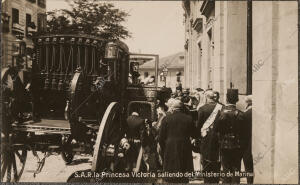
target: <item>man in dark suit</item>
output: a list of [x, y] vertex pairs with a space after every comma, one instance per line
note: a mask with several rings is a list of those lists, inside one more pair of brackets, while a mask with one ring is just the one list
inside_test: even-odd
[[130, 169], [134, 168], [136, 165], [136, 159], [137, 159], [140, 146], [140, 143], [135, 143], [134, 140], [138, 140], [142, 138], [141, 137], [142, 133], [145, 128], [145, 119], [141, 118], [137, 112], [131, 112], [133, 113], [129, 116], [128, 117], [126, 121], [127, 123], [127, 127], [126, 134], [129, 141], [130, 146], [131, 146], [129, 150], [127, 152], [127, 158], [128, 162], [127, 164], [127, 168]]
[[[202, 160], [201, 160], [203, 171], [209, 173], [211, 172], [216, 173], [220, 172], [219, 149], [218, 136], [216, 132], [215, 133], [215, 128], [214, 124], [218, 118], [219, 112], [223, 107], [219, 104], [218, 105], [214, 99], [214, 92], [210, 90], [205, 92], [206, 104], [199, 108], [198, 113], [198, 120], [197, 125], [198, 129], [198, 137], [202, 137], [201, 138], [200, 152], [202, 156]], [[219, 178], [217, 177], [204, 177], [204, 183], [219, 183]], [[201, 129], [201, 134], [200, 132]]]
[[240, 177], [236, 175], [235, 176], [236, 172], [240, 172], [242, 155], [241, 141], [242, 141], [244, 117], [243, 112], [242, 112], [236, 108], [236, 103], [239, 100], [238, 95], [238, 89], [227, 89], [227, 103], [222, 111], [218, 120], [216, 124], [216, 130], [220, 135], [220, 144], [221, 160], [224, 173], [227, 174], [230, 172], [234, 176], [225, 176], [222, 183], [240, 183]]
[[[186, 172], [193, 172], [193, 161], [191, 144], [190, 137], [195, 137], [195, 130], [192, 119], [191, 117], [183, 113], [182, 111], [184, 104], [179, 100], [174, 100], [171, 107], [172, 113], [165, 116], [162, 121], [161, 128], [159, 136], [159, 143], [162, 150], [163, 160], [163, 171], [173, 173], [182, 172], [183, 174]], [[166, 178], [165, 180], [168, 182], [173, 182], [188, 183], [188, 178], [184, 177], [180, 178], [176, 177], [177, 178]]]
[[[244, 133], [242, 135], [242, 143], [243, 157], [242, 157], [246, 172], [252, 173], [253, 175], [253, 164], [252, 145], [252, 96], [250, 95], [246, 97], [246, 101], [245, 99], [247, 105], [246, 110], [244, 114], [245, 120], [243, 126], [244, 127], [243, 129]], [[249, 184], [253, 184], [253, 176], [249, 176], [248, 178], [247, 176], [247, 183]]]

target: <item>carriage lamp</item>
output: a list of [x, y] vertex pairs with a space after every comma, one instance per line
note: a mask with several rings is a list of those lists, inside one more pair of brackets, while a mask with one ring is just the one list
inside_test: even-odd
[[176, 80], [177, 82], [181, 82], [181, 77], [180, 79], [181, 75], [181, 73], [182, 72], [178, 71], [176, 73]]
[[163, 73], [165, 84], [165, 88], [166, 86], [166, 80], [168, 72], [168, 70], [165, 66], [162, 71]]
[[166, 77], [168, 73], [168, 70], [165, 66], [164, 69], [161, 71], [163, 71], [163, 75]]
[[106, 45], [105, 54], [105, 58], [108, 59], [117, 59], [118, 57], [118, 49], [116, 44], [112, 42], [111, 42]]
[[161, 81], [164, 81], [164, 75], [162, 71], [160, 74], [160, 77]]

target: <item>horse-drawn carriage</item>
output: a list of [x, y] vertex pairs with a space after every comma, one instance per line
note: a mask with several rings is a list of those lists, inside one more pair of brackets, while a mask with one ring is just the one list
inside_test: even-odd
[[[118, 167], [115, 161], [123, 157], [133, 141], [126, 137], [126, 118], [134, 111], [138, 110], [141, 117], [151, 122], [157, 120], [156, 110], [158, 98], [162, 104], [165, 97], [169, 96], [168, 91], [158, 87], [156, 82], [153, 86], [147, 86], [140, 84], [136, 81], [128, 83], [128, 77], [133, 77], [137, 71], [131, 63], [129, 48], [123, 43], [116, 40], [110, 40], [84, 35], [47, 35], [34, 38], [34, 51], [32, 59], [32, 68], [28, 68], [27, 60], [23, 60], [26, 55], [22, 48], [24, 43], [19, 40], [19, 51], [15, 55], [11, 66], [1, 69], [2, 114], [1, 145], [1, 181], [19, 181], [24, 169], [28, 151], [32, 151], [33, 155], [38, 156], [38, 152], [44, 153], [44, 158], [40, 161], [35, 173], [39, 173], [44, 165], [46, 157], [54, 153], [61, 154], [66, 163], [70, 163], [76, 153], [93, 155], [91, 170], [95, 172], [123, 170]], [[146, 55], [155, 59], [155, 72], [156, 78], [158, 73], [158, 55]], [[137, 57], [142, 55], [134, 55]]]

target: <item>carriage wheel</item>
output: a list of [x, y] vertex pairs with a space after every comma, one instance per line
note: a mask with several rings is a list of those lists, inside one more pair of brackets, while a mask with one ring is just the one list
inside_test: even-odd
[[80, 83], [82, 80], [82, 74], [80, 72], [76, 72], [73, 77], [71, 82], [69, 95], [70, 101], [70, 107], [67, 114], [68, 114], [68, 117], [72, 122], [75, 118], [76, 120], [77, 110], [77, 109], [79, 105], [80, 104], [78, 91], [80, 90]]
[[1, 71], [2, 93], [2, 115], [1, 136], [1, 182], [18, 182], [20, 179], [24, 169], [27, 156], [27, 150], [23, 146], [25, 145], [19, 144], [15, 144], [12, 139], [13, 137], [12, 129], [12, 125], [18, 118], [15, 112], [16, 108], [14, 104], [14, 99], [19, 98], [16, 94], [16, 88], [13, 79], [19, 78], [15, 69], [11, 68], [5, 68]]
[[13, 85], [14, 85], [13, 81], [13, 77], [10, 71], [11, 71], [10, 68], [6, 68], [1, 71], [1, 75], [2, 89], [1, 88], [2, 94], [2, 118], [2, 123], [4, 123], [2, 126], [1, 130], [1, 134], [8, 138], [8, 132], [9, 134], [11, 124], [14, 122], [12, 112], [12, 101], [14, 96], [13, 95]]
[[25, 148], [21, 148], [19, 147], [23, 145], [11, 145], [11, 142], [7, 143], [3, 137], [1, 145], [2, 145], [1, 160], [1, 182], [18, 182], [20, 179], [24, 170], [25, 165], [27, 156], [27, 151]]
[[71, 133], [73, 138], [80, 141], [81, 140], [85, 137], [85, 126], [81, 123], [79, 122], [79, 118], [84, 108], [86, 98], [85, 95], [88, 88], [86, 86], [86, 82], [82, 73], [80, 71], [75, 73], [72, 79], [69, 93], [70, 105], [68, 106], [67, 113], [71, 129]]
[[96, 141], [94, 149], [92, 165], [92, 171], [94, 171], [99, 172], [109, 168], [109, 166], [107, 166], [107, 162], [105, 161], [105, 157], [103, 154], [103, 146], [108, 146], [111, 144], [116, 144], [116, 141], [118, 141], [118, 134], [120, 127], [120, 119], [121, 111], [119, 103], [115, 102], [111, 102], [106, 110], [101, 122]]
[[72, 138], [71, 136], [67, 136], [62, 139], [62, 147], [64, 150], [65, 151], [61, 152], [62, 159], [64, 160], [66, 164], [70, 164], [73, 161], [74, 155], [73, 151], [72, 153], [72, 148], [71, 144]]

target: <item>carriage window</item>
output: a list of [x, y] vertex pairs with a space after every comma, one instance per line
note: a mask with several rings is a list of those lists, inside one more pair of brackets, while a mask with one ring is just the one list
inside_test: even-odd
[[139, 81], [140, 76], [139, 69], [139, 63], [137, 62], [130, 62], [129, 77], [129, 83], [132, 84], [138, 84], [140, 80]]
[[158, 71], [158, 60], [157, 55], [147, 54], [131, 54], [130, 57], [130, 71], [129, 78], [132, 78], [131, 75], [132, 72], [137, 74], [137, 80], [139, 85], [148, 86], [153, 86], [157, 85], [157, 81]]

